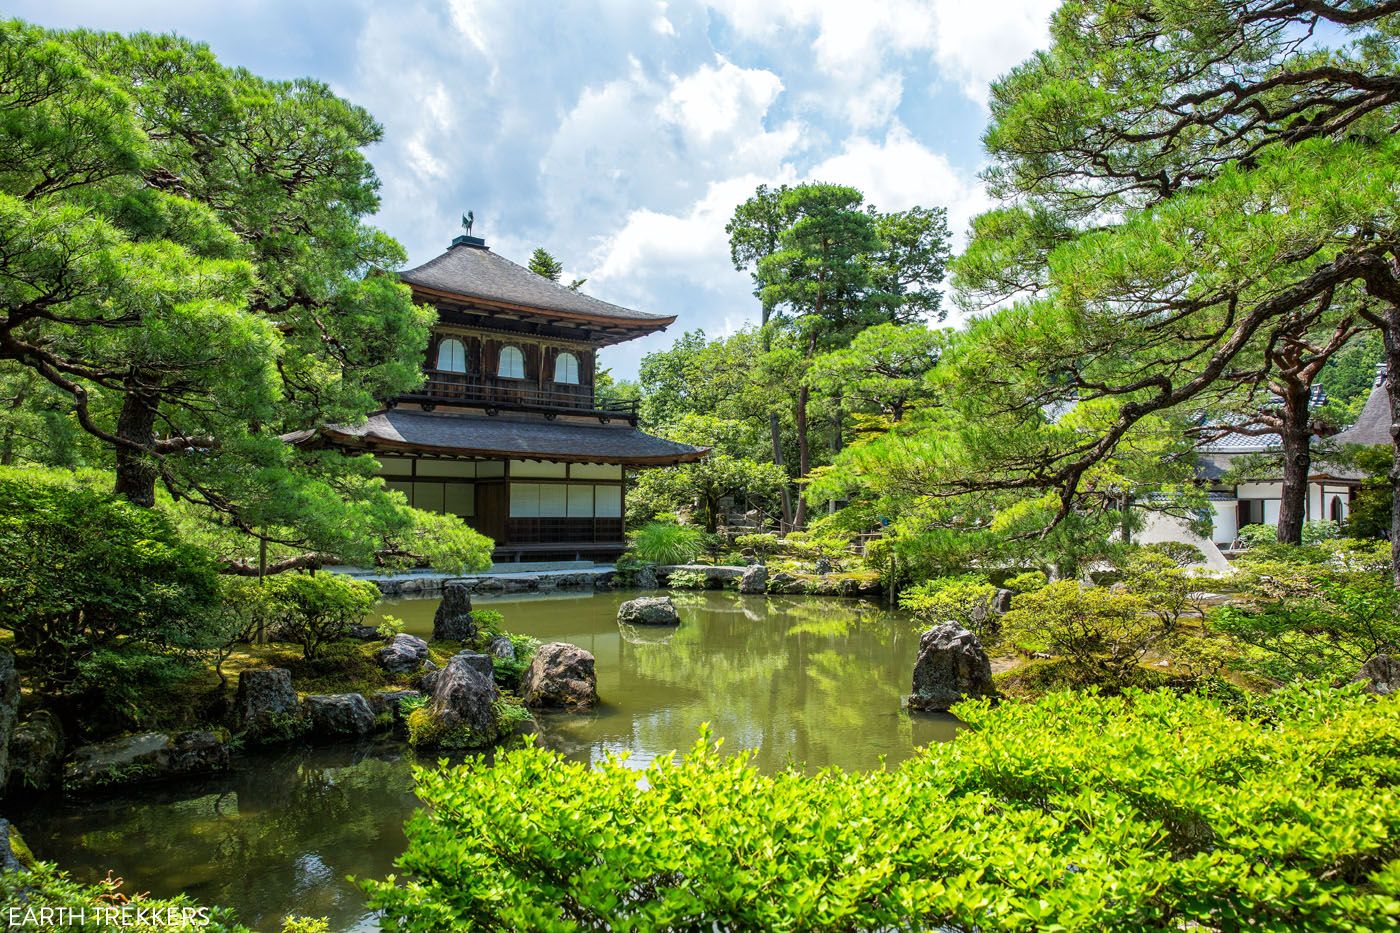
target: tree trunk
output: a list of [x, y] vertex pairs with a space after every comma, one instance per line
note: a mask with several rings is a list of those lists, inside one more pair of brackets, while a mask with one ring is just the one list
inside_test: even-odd
[[1282, 427], [1280, 433], [1283, 451], [1283, 474], [1277, 537], [1278, 543], [1298, 545], [1302, 543], [1302, 529], [1306, 516], [1307, 499], [1311, 452], [1310, 448], [1311, 436], [1308, 387], [1288, 381], [1282, 394]]
[[158, 407], [157, 398], [129, 388], [124, 397], [115, 432], [117, 436], [138, 446], [139, 450], [123, 445], [116, 447], [114, 492], [139, 506], [153, 507], [155, 503], [155, 485], [157, 474], [153, 461], [155, 442], [155, 425]]
[[[780, 420], [777, 411], [769, 411], [769, 423], [773, 463], [780, 467], [786, 467], [781, 442]], [[761, 346], [765, 357], [771, 350], [771, 333], [767, 327], [774, 307], [766, 301], [761, 305]], [[782, 510], [782, 522], [790, 526], [794, 519], [790, 484], [784, 483], [781, 490]]]
[[1381, 331], [1386, 353], [1387, 372], [1386, 385], [1391, 417], [1390, 432], [1392, 443], [1393, 464], [1389, 474], [1393, 497], [1391, 524], [1391, 549], [1392, 563], [1391, 574], [1394, 585], [1400, 588], [1400, 377], [1400, 328], [1400, 305], [1391, 303], [1385, 308], [1384, 317], [1386, 325]]
[[[810, 468], [810, 453], [808, 437], [808, 422], [807, 413], [809, 397], [809, 388], [804, 384], [799, 387], [797, 402], [796, 425], [799, 461], [798, 468], [798, 479], [805, 478]], [[793, 523], [796, 529], [804, 529], [806, 520], [806, 496], [799, 493]]]

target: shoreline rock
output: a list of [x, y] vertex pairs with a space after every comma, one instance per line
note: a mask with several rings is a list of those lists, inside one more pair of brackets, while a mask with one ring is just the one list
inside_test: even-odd
[[234, 718], [235, 728], [245, 733], [257, 744], [291, 740], [300, 732], [300, 709], [298, 697], [293, 688], [290, 671], [284, 668], [266, 668], [242, 671], [239, 676], [234, 705]]
[[313, 695], [303, 698], [302, 705], [309, 729], [309, 739], [321, 741], [363, 737], [375, 731], [376, 717], [365, 697], [357, 692], [344, 694]]
[[443, 584], [441, 601], [435, 612], [433, 625], [432, 640], [437, 641], [467, 642], [476, 635], [477, 627], [472, 615], [472, 590], [461, 581], [452, 580]]
[[140, 733], [78, 748], [64, 767], [63, 784], [65, 792], [76, 793], [106, 790], [117, 787], [220, 772], [228, 769], [230, 759], [228, 747], [212, 732], [192, 731], [174, 735], [155, 732]]
[[947, 711], [951, 706], [964, 699], [997, 695], [992, 679], [990, 660], [973, 633], [952, 622], [946, 622], [923, 633], [920, 639], [919, 651], [912, 678], [912, 694], [908, 699], [908, 708], [923, 711]]
[[41, 709], [30, 714], [15, 729], [10, 740], [10, 772], [8, 784], [3, 789], [7, 796], [17, 796], [29, 793], [38, 793], [58, 787], [63, 771], [63, 761], [66, 744], [62, 724], [57, 715], [50, 711]]

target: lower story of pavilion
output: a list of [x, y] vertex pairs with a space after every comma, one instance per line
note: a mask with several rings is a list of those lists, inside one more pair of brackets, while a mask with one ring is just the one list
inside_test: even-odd
[[625, 423], [602, 423], [578, 419], [457, 413], [397, 407], [371, 416], [365, 425], [322, 429], [322, 439], [341, 447], [371, 452], [388, 487], [402, 492], [412, 506], [426, 511], [455, 515], [495, 542], [494, 560], [610, 560], [626, 549], [625, 504], [625, 470], [692, 462], [705, 457], [707, 450], [652, 437]]

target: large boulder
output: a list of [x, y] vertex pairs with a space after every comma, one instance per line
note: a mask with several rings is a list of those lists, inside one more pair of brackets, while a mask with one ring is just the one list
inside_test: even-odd
[[374, 731], [376, 723], [375, 715], [364, 696], [357, 693], [307, 696], [302, 703], [309, 726], [311, 738], [320, 741], [333, 741], [364, 736]]
[[441, 601], [435, 613], [432, 638], [436, 641], [467, 642], [476, 635], [477, 627], [472, 616], [471, 588], [460, 581], [447, 581], [443, 586]]
[[526, 705], [533, 707], [561, 707], [573, 709], [583, 709], [595, 705], [598, 701], [594, 657], [590, 652], [569, 643], [549, 643], [537, 650], [522, 680], [521, 694]]
[[428, 658], [429, 646], [422, 638], [406, 633], [399, 633], [394, 636], [390, 643], [376, 653], [376, 660], [380, 667], [390, 674], [401, 675], [418, 670]]
[[65, 744], [63, 727], [57, 715], [48, 710], [38, 710], [31, 714], [15, 728], [10, 741], [10, 774], [6, 792], [11, 795], [45, 791], [56, 787], [61, 778]]
[[20, 697], [19, 678], [13, 654], [0, 648], [0, 791], [5, 787], [10, 770], [9, 746], [14, 726], [17, 720]]
[[739, 581], [739, 593], [744, 594], [762, 594], [766, 592], [768, 574], [766, 566], [762, 564], [754, 564], [746, 567]]
[[974, 634], [954, 623], [948, 621], [922, 634], [913, 677], [913, 694], [909, 699], [910, 709], [944, 711], [963, 699], [996, 695], [989, 659]]
[[486, 654], [472, 651], [464, 650], [455, 655], [453, 660], [459, 659], [489, 680], [494, 677], [494, 664], [491, 656]]
[[500, 731], [495, 705], [499, 695], [492, 676], [482, 673], [477, 657], [468, 651], [453, 657], [437, 675], [431, 701], [424, 709], [424, 714], [430, 718], [430, 727], [418, 731], [418, 743], [453, 747], [478, 747], [491, 744], [499, 737]]
[[651, 565], [644, 565], [636, 570], [635, 574], [634, 583], [635, 587], [641, 589], [658, 589], [659, 583], [655, 567]]
[[234, 707], [235, 727], [259, 742], [278, 741], [292, 738], [299, 733], [300, 713], [298, 697], [292, 686], [290, 670], [279, 668], [245, 670], [239, 675]]
[[195, 731], [172, 736], [162, 733], [140, 733], [78, 748], [64, 769], [64, 789], [71, 792], [92, 791], [115, 787], [224, 771], [229, 767], [229, 750], [212, 732]]
[[992, 609], [998, 614], [1004, 614], [1011, 610], [1013, 598], [1015, 594], [1012, 590], [1002, 588], [998, 589], [992, 601]]
[[617, 618], [618, 622], [634, 625], [675, 625], [681, 621], [673, 600], [668, 596], [660, 597], [641, 597], [624, 602], [619, 608]]
[[1388, 655], [1376, 655], [1363, 664], [1355, 678], [1356, 681], [1368, 684], [1367, 689], [1371, 692], [1382, 695], [1400, 692], [1400, 660]]

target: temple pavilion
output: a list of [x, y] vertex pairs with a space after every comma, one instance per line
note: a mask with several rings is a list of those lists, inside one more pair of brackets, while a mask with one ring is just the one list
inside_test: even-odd
[[606, 398], [595, 385], [599, 349], [666, 329], [676, 317], [644, 313], [605, 302], [560, 285], [492, 252], [480, 236], [456, 236], [446, 253], [399, 275], [417, 301], [434, 306], [439, 316], [424, 359], [425, 381], [416, 393], [394, 398], [360, 425], [322, 428], [319, 441], [375, 455], [388, 486], [402, 491], [416, 508], [457, 515], [496, 542], [495, 560], [563, 560], [613, 558], [625, 548], [624, 470], [692, 462], [704, 458], [708, 450], [653, 437], [637, 429], [636, 402]]

